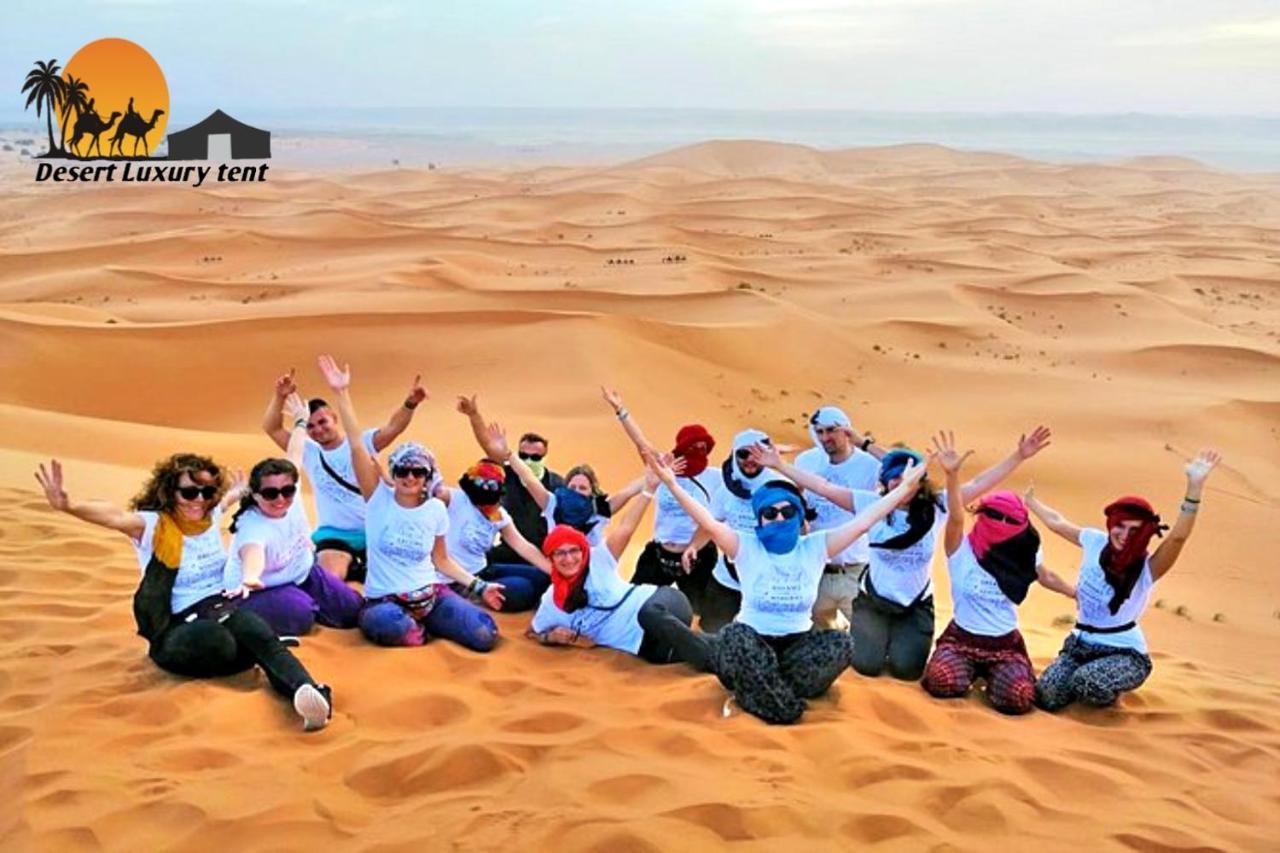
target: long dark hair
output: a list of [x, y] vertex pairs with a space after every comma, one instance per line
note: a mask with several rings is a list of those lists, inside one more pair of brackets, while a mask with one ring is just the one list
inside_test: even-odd
[[291, 477], [295, 485], [299, 478], [298, 470], [292, 462], [283, 458], [268, 458], [257, 463], [250, 472], [247, 492], [241, 497], [239, 505], [232, 518], [232, 522], [229, 529], [232, 533], [236, 532], [239, 519], [249, 510], [258, 508], [254, 495], [261, 487], [263, 481], [266, 477], [283, 474]]
[[197, 473], [206, 472], [214, 478], [213, 484], [218, 490], [213, 500], [214, 505], [224, 494], [227, 486], [223, 469], [209, 457], [190, 453], [178, 453], [155, 463], [149, 478], [140, 491], [130, 502], [130, 508], [135, 511], [173, 512], [177, 506], [177, 490], [181, 474], [186, 473], [194, 478]]

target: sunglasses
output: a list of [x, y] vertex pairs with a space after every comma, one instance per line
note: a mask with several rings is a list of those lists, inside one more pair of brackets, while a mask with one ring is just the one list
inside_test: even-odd
[[178, 487], [177, 492], [184, 500], [193, 501], [199, 498], [206, 501], [212, 500], [217, 493], [217, 487], [212, 486], [197, 487], [193, 486]]
[[764, 507], [760, 513], [760, 517], [764, 520], [769, 521], [773, 521], [779, 518], [785, 520], [789, 520], [797, 516], [799, 511], [792, 503], [781, 507], [769, 506]]
[[393, 477], [402, 478], [414, 477], [425, 480], [432, 475], [432, 469], [428, 467], [418, 466], [393, 466], [392, 471]]
[[1023, 521], [1012, 517], [992, 508], [984, 507], [979, 510], [979, 513], [994, 520], [999, 521], [1013, 525], [1020, 525]]
[[503, 483], [493, 478], [472, 477], [470, 480], [476, 487], [488, 491], [501, 491]]
[[521, 451], [517, 454], [520, 459], [524, 461], [540, 462], [545, 457], [545, 453], [529, 453]]
[[279, 498], [292, 499], [295, 495], [297, 491], [297, 486], [292, 484], [281, 487], [266, 487], [259, 489], [256, 493], [263, 498], [269, 501], [273, 501]]
[[581, 555], [582, 551], [581, 547], [565, 547], [554, 550], [551, 554], [552, 558], [565, 559], [575, 556]]

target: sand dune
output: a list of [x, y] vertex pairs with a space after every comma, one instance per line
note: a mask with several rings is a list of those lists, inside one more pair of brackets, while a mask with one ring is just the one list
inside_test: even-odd
[[[770, 142], [711, 142], [608, 168], [279, 175], [263, 186], [35, 187], [26, 173], [0, 172], [0, 616], [0, 798], [0, 844], [18, 849], [165, 849], [218, 842], [229, 849], [519, 847], [614, 851], [688, 849], [1001, 849], [1266, 850], [1280, 846], [1280, 587], [1271, 557], [1280, 547], [1280, 177], [1223, 174], [1175, 157], [1069, 167], [923, 145], [830, 152]], [[156, 456], [191, 447], [245, 468], [272, 450], [256, 426], [275, 374], [296, 365], [306, 391], [320, 392], [313, 356], [326, 350], [352, 362], [362, 418], [385, 419], [418, 371], [434, 395], [411, 428], [456, 473], [477, 454], [451, 396], [477, 390], [488, 415], [550, 435], [557, 469], [588, 459], [616, 486], [639, 466], [596, 393], [599, 383], [618, 385], [649, 434], [665, 438], [686, 420], [704, 421], [722, 441], [749, 424], [799, 444], [812, 408], [836, 400], [882, 439], [922, 445], [933, 427], [951, 426], [982, 463], [998, 458], [1020, 431], [1045, 421], [1056, 443], [1020, 477], [1077, 520], [1096, 524], [1106, 500], [1136, 490], [1172, 514], [1182, 487], [1179, 460], [1205, 444], [1225, 451], [1194, 538], [1144, 623], [1155, 653], [1156, 674], [1117, 709], [1002, 719], [977, 699], [940, 704], [912, 685], [845, 675], [797, 728], [771, 729], [740, 713], [721, 717], [724, 694], [715, 680], [610, 654], [545, 649], [520, 638], [527, 617], [500, 617], [505, 640], [487, 657], [444, 644], [406, 652], [374, 650], [354, 634], [322, 630], [302, 645], [303, 661], [335, 685], [338, 713], [326, 733], [304, 738], [253, 675], [216, 683], [181, 682], [154, 669], [132, 631], [133, 556], [122, 539], [47, 511], [29, 473], [40, 458], [64, 458], [75, 494], [127, 500]], [[1033, 591], [1022, 617], [1033, 658], [1043, 666], [1060, 644], [1067, 607]], [[1073, 577], [1074, 550], [1048, 541], [1049, 562]], [[937, 565], [942, 621], [949, 616], [945, 575]]]

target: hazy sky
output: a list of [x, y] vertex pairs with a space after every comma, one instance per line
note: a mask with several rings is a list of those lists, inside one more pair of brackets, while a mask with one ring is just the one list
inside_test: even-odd
[[1129, 112], [1280, 115], [1280, 0], [648, 0], [519, 0], [330, 2], [326, 0], [101, 0], [93, 3], [5, 0], [0, 1], [0, 77], [12, 84], [12, 102], [0, 101], [0, 116], [22, 117], [21, 81], [36, 58], [67, 60], [84, 42], [113, 35], [137, 41], [159, 60], [172, 92], [194, 115], [216, 105], [243, 112], [284, 108], [425, 106], [818, 108], [923, 111]]

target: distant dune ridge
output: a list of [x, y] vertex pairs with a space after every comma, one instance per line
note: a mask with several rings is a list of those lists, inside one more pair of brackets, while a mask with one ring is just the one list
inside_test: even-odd
[[[1057, 165], [926, 145], [832, 151], [766, 142], [717, 140], [610, 167], [273, 174], [265, 185], [202, 188], [34, 185], [27, 167], [0, 163], [0, 648], [0, 842], [5, 849], [169, 849], [217, 842], [226, 849], [336, 849], [785, 850], [845, 848], [1263, 850], [1280, 848], [1280, 574], [1280, 176], [1221, 173], [1179, 157], [1140, 158], [1115, 164]], [[30, 476], [39, 459], [61, 458], [74, 496], [128, 500], [156, 457], [190, 448], [245, 469], [274, 450], [257, 426], [277, 373], [296, 365], [304, 393], [323, 393], [314, 355], [328, 350], [351, 363], [361, 418], [380, 424], [419, 371], [432, 394], [408, 435], [435, 448], [451, 481], [478, 453], [452, 398], [477, 391], [486, 416], [549, 435], [554, 470], [590, 460], [613, 488], [640, 466], [597, 391], [614, 384], [650, 435], [668, 441], [682, 422], [705, 422], [721, 443], [749, 424], [804, 445], [804, 416], [825, 401], [839, 404], [880, 439], [923, 446], [932, 428], [951, 427], [980, 466], [1001, 456], [1022, 430], [1049, 423], [1055, 443], [1015, 477], [1080, 523], [1100, 525], [1102, 505], [1122, 493], [1146, 494], [1168, 518], [1177, 513], [1184, 459], [1201, 446], [1219, 447], [1227, 461], [1210, 483], [1196, 533], [1143, 621], [1157, 667], [1149, 682], [1115, 709], [1001, 718], [979, 698], [940, 703], [912, 684], [846, 674], [795, 728], [771, 728], [740, 712], [721, 717], [725, 695], [715, 679], [614, 654], [543, 648], [521, 637], [528, 615], [498, 617], [505, 639], [486, 657], [444, 642], [401, 652], [369, 647], [357, 633], [320, 629], [299, 650], [308, 667], [334, 685], [337, 715], [325, 733], [304, 737], [254, 674], [217, 682], [182, 682], [150, 664], [129, 612], [137, 565], [125, 539], [49, 511]], [[1058, 650], [1070, 609], [1045, 591], [1030, 593], [1021, 624], [1038, 667]], [[1046, 534], [1050, 565], [1074, 579], [1078, 551]], [[940, 630], [951, 613], [944, 567], [936, 561]], [[623, 565], [632, 568], [648, 523]]]

